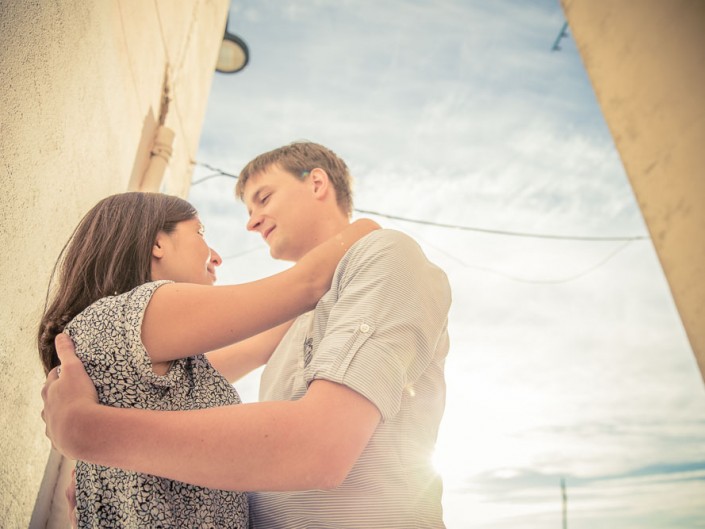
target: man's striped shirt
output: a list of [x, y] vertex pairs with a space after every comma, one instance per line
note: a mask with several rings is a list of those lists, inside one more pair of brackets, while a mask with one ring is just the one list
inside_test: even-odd
[[450, 290], [445, 273], [428, 261], [418, 245], [408, 235], [392, 230], [378, 230], [365, 237], [351, 248], [338, 266], [330, 290], [320, 301], [315, 310], [298, 318], [271, 358], [262, 376], [260, 401], [296, 400], [302, 397], [313, 380], [324, 379], [348, 386], [376, 405], [383, 417], [368, 445], [341, 486], [331, 491], [318, 490], [251, 494], [251, 525], [257, 529], [372, 528], [442, 528], [441, 480], [431, 465], [431, 459], [445, 403], [444, 361], [448, 350], [447, 317], [450, 304]]

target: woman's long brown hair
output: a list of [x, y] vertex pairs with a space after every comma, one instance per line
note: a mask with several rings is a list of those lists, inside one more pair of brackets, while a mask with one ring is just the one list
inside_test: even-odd
[[175, 228], [177, 223], [194, 218], [198, 214], [191, 204], [177, 197], [156, 193], [128, 192], [107, 197], [94, 206], [82, 219], [62, 251], [55, 265], [49, 285], [44, 313], [39, 326], [38, 337], [39, 354], [46, 373], [59, 364], [53, 340], [74, 317], [94, 302], [104, 297], [124, 293], [150, 280], [152, 248], [160, 231], [171, 233]]

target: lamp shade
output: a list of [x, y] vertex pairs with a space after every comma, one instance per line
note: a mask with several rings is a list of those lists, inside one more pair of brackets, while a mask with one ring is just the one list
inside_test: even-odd
[[240, 38], [226, 31], [219, 51], [218, 59], [216, 65], [216, 71], [223, 73], [235, 73], [243, 69], [247, 64], [249, 60], [249, 51], [245, 42]]

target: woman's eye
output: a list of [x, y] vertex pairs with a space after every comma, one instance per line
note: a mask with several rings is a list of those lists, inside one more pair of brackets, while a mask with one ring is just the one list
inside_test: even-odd
[[261, 203], [264, 204], [267, 202], [270, 196], [269, 194], [264, 196], [263, 196], [261, 200]]

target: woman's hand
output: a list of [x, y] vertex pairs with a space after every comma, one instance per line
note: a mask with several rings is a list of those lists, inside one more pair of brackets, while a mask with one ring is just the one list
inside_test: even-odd
[[71, 480], [65, 491], [66, 498], [68, 506], [69, 520], [71, 529], [78, 529], [77, 514], [76, 485], [76, 471], [74, 467], [71, 476]]
[[376, 222], [367, 218], [362, 218], [353, 222], [336, 237], [340, 238], [344, 242], [346, 250], [361, 238], [376, 230], [380, 229], [382, 227]]

